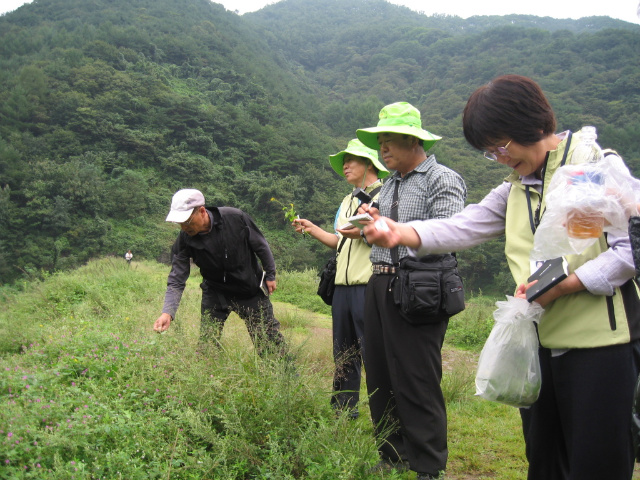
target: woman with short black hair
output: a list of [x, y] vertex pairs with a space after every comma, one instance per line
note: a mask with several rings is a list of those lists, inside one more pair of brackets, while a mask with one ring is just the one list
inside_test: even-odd
[[[640, 368], [640, 305], [629, 236], [610, 233], [601, 235], [594, 244], [578, 255], [567, 255], [570, 275], [536, 300], [545, 310], [538, 327], [542, 383], [539, 399], [529, 408], [521, 410], [530, 480], [631, 480], [633, 473], [632, 410], [634, 387]], [[403, 225], [384, 218], [390, 230], [366, 227], [365, 233], [369, 241], [390, 248], [398, 244], [409, 246], [417, 256], [466, 249], [505, 234], [505, 253], [518, 295], [523, 295], [535, 264], [530, 257], [535, 232], [546, 209], [545, 189], [558, 169], [575, 161], [574, 153], [582, 138], [581, 132], [555, 133], [555, 115], [544, 93], [532, 79], [518, 75], [504, 75], [475, 90], [462, 113], [465, 139], [488, 159], [508, 166], [514, 170], [501, 185], [492, 190], [479, 204], [472, 204], [450, 218], [411, 222]]]

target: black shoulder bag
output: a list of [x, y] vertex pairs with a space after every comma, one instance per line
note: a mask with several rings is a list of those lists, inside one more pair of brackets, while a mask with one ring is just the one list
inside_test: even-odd
[[317, 293], [327, 305], [331, 305], [335, 287], [335, 281], [337, 265], [337, 258], [347, 238], [343, 237], [335, 255], [330, 258], [325, 265], [319, 275], [320, 279]]

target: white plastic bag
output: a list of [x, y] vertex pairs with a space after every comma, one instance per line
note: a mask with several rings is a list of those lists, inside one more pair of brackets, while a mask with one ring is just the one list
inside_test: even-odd
[[603, 232], [611, 232], [617, 235], [626, 235], [629, 216], [637, 213], [636, 204], [636, 197], [640, 192], [638, 180], [633, 178], [620, 158], [616, 156], [609, 156], [595, 163], [562, 166], [556, 171], [545, 194], [546, 200], [546, 208], [540, 224], [534, 235], [534, 244], [531, 254], [531, 259], [544, 260], [572, 254], [579, 254], [596, 242]]
[[507, 296], [507, 301], [496, 302], [497, 309], [493, 315], [496, 322], [480, 354], [475, 382], [476, 386], [476, 395], [488, 400], [494, 401], [517, 407], [529, 407], [537, 400], [541, 385], [541, 374], [538, 353], [538, 340], [534, 324], [539, 322], [544, 310], [537, 302], [529, 303], [526, 299]]

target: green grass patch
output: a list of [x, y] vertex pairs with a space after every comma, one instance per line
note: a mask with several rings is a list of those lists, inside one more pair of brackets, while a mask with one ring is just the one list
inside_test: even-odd
[[450, 320], [446, 335], [446, 342], [459, 348], [475, 351], [480, 351], [493, 326], [494, 322], [492, 314], [495, 309], [495, 299], [484, 297], [480, 297], [470, 299], [465, 310], [454, 316]]
[[301, 309], [331, 315], [331, 307], [325, 304], [319, 296], [315, 294], [317, 290], [319, 281], [318, 272], [313, 269], [306, 269], [303, 271], [279, 272], [278, 276], [277, 289], [273, 296], [273, 300], [288, 303], [298, 307]]
[[[177, 318], [168, 332], [159, 336], [151, 328], [161, 309], [168, 268], [152, 262], [133, 262], [129, 269], [123, 259], [102, 259], [72, 272], [63, 273], [1, 292], [4, 308], [0, 315], [0, 477], [10, 479], [167, 479], [414, 479], [414, 473], [376, 475], [367, 472], [377, 459], [364, 384], [360, 419], [353, 421], [335, 416], [329, 404], [333, 366], [329, 309], [315, 294], [315, 272], [280, 273], [274, 305], [284, 333], [296, 358], [295, 369], [278, 359], [257, 357], [241, 320], [232, 314], [225, 328], [220, 348], [212, 347], [204, 355], [198, 348], [200, 291], [197, 271], [189, 279]], [[443, 388], [448, 404], [450, 457], [447, 479], [524, 479], [526, 470], [518, 410], [473, 397], [476, 349], [487, 328], [479, 319], [490, 318], [490, 305], [470, 302], [470, 307], [452, 321], [444, 352]], [[457, 343], [468, 349], [463, 350], [450, 343], [455, 336]]]

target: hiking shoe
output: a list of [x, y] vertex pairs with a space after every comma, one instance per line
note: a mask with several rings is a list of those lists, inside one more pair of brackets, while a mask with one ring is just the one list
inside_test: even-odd
[[433, 475], [426, 473], [417, 472], [416, 479], [417, 480], [444, 480], [444, 472], [442, 471], [437, 474], [438, 475]]
[[356, 407], [349, 409], [344, 409], [344, 410], [334, 406], [334, 409], [336, 418], [340, 418], [343, 415], [348, 415], [348, 419], [351, 420], [357, 420], [359, 417], [359, 411], [357, 407]]

